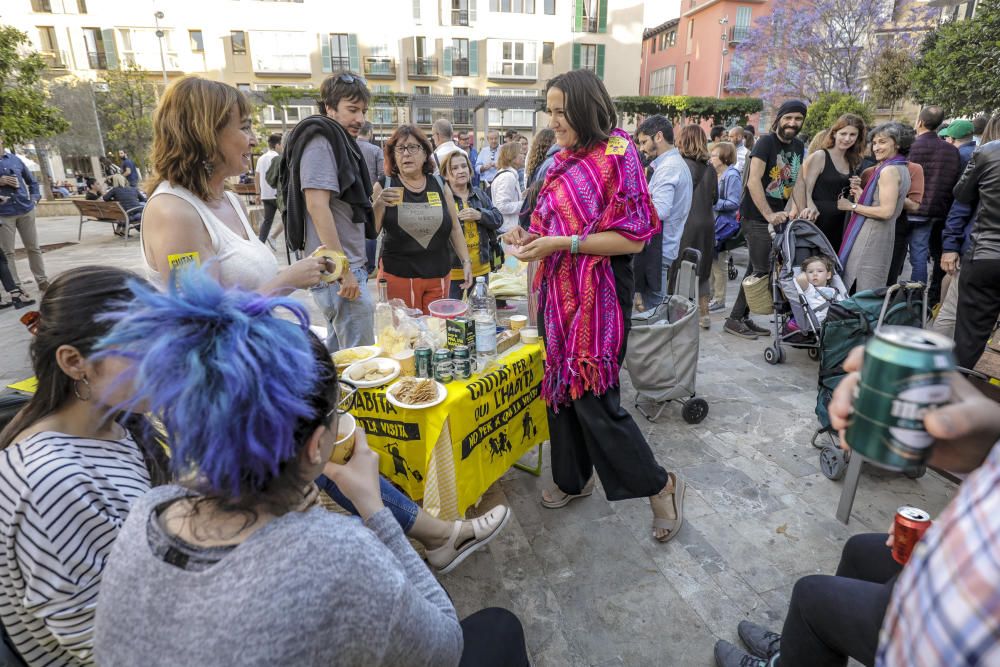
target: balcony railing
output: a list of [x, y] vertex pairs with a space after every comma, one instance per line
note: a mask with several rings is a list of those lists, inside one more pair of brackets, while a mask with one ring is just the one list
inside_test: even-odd
[[598, 32], [598, 17], [585, 17], [583, 20], [583, 28], [584, 32], [594, 33]]
[[433, 58], [407, 58], [407, 71], [409, 78], [420, 79], [435, 79], [439, 77], [437, 60]]
[[104, 70], [108, 69], [107, 57], [104, 52], [87, 52], [89, 68]]
[[731, 26], [729, 33], [729, 43], [732, 44], [741, 43], [745, 41], [749, 38], [750, 30], [750, 26]]
[[331, 71], [336, 72], [343, 70], [350, 70], [350, 61], [349, 57], [345, 57], [331, 56], [330, 60], [331, 66]]
[[364, 74], [370, 78], [395, 78], [396, 74], [396, 67], [395, 60], [391, 58], [379, 57], [366, 57], [364, 60]]
[[469, 26], [469, 10], [452, 10], [451, 20], [452, 26]]
[[488, 78], [495, 80], [537, 80], [537, 62], [513, 61], [495, 61], [488, 64]]
[[452, 62], [452, 76], [469, 76], [469, 60], [466, 58], [455, 58]]
[[731, 71], [726, 73], [724, 80], [724, 89], [730, 91], [745, 90], [749, 88], [749, 78], [745, 75]]

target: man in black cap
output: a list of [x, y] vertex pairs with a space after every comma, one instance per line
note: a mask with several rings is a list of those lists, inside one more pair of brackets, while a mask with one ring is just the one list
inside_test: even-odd
[[[803, 142], [798, 139], [807, 111], [806, 104], [798, 100], [788, 100], [779, 108], [769, 134], [761, 136], [755, 143], [746, 168], [749, 172], [740, 211], [743, 231], [748, 245], [749, 259], [746, 276], [768, 274], [772, 228], [786, 221], [792, 208], [791, 197], [800, 172], [805, 150]], [[735, 304], [724, 326], [724, 331], [751, 340], [761, 335], [770, 335], [770, 330], [753, 323], [742, 285]]]

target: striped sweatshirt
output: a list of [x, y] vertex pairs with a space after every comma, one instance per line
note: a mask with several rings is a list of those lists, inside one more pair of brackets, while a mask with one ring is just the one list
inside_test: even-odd
[[99, 586], [106, 559], [134, 501], [150, 490], [150, 478], [138, 445], [129, 435], [120, 441], [82, 438], [54, 432], [41, 432], [0, 451], [0, 619], [12, 641], [29, 665], [93, 665], [93, 626]]

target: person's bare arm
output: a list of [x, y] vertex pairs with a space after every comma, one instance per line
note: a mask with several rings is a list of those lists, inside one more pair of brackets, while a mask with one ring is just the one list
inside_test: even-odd
[[878, 184], [880, 204], [878, 206], [858, 205], [853, 209], [849, 201], [843, 198], [838, 199], [838, 210], [855, 211], [860, 215], [870, 219], [886, 221], [891, 218], [894, 213], [901, 180], [896, 169], [884, 169], [880, 175]]
[[[333, 195], [332, 191], [312, 188], [305, 188], [303, 192], [307, 210], [322, 244], [325, 248], [343, 253], [343, 249], [337, 231], [336, 226], [330, 206], [330, 199]], [[351, 271], [346, 271], [341, 279], [340, 295], [348, 300], [354, 300], [359, 296], [360, 292], [359, 284]]]
[[[607, 256], [614, 256], [639, 253], [644, 247], [644, 242], [630, 239], [615, 231], [606, 231], [592, 234], [579, 241], [578, 254], [585, 254]], [[511, 254], [523, 261], [535, 261], [540, 260], [560, 250], [571, 250], [571, 236], [544, 236], [536, 239], [523, 246], [517, 251], [512, 249]]]
[[[819, 175], [825, 167], [826, 154], [822, 151], [818, 151], [809, 155], [803, 165], [801, 174], [793, 191], [793, 197], [800, 211], [800, 218], [813, 219], [818, 216], [818, 209], [813, 200], [813, 191]], [[815, 215], [807, 218], [807, 212]]]
[[471, 260], [465, 240], [463, 228], [458, 216], [458, 208], [450, 188], [446, 185], [444, 188], [444, 195], [445, 203], [449, 212], [452, 224], [450, 234], [450, 241], [453, 248], [462, 263], [464, 281], [461, 285], [462, 289], [466, 289], [471, 286]]
[[[151, 199], [145, 208], [142, 221], [143, 229], [142, 237], [145, 255], [150, 266], [164, 279], [168, 278], [170, 273], [169, 256], [174, 255], [188, 255], [194, 252], [197, 263], [205, 267], [208, 261], [217, 255], [210, 238], [199, 214], [191, 204], [173, 195], [162, 194]], [[213, 264], [206, 267], [208, 272], [218, 279], [219, 274], [217, 265]]]

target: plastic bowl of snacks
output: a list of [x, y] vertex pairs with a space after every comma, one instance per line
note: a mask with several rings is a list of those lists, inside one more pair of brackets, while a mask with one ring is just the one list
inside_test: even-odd
[[339, 373], [343, 371], [348, 367], [359, 362], [375, 358], [381, 353], [381, 349], [377, 346], [359, 346], [339, 350], [332, 354], [332, 359]]
[[348, 367], [343, 373], [343, 378], [358, 388], [368, 388], [377, 387], [387, 383], [399, 376], [401, 369], [400, 363], [394, 359], [384, 358], [373, 358], [373, 359], [357, 362]]
[[439, 299], [432, 302], [428, 305], [428, 311], [432, 316], [448, 320], [467, 315], [469, 310], [468, 304], [462, 301], [454, 299]]
[[435, 406], [443, 402], [447, 397], [447, 390], [444, 385], [432, 379], [422, 378], [405, 377], [392, 384], [386, 391], [386, 400], [399, 409], [422, 409]]

